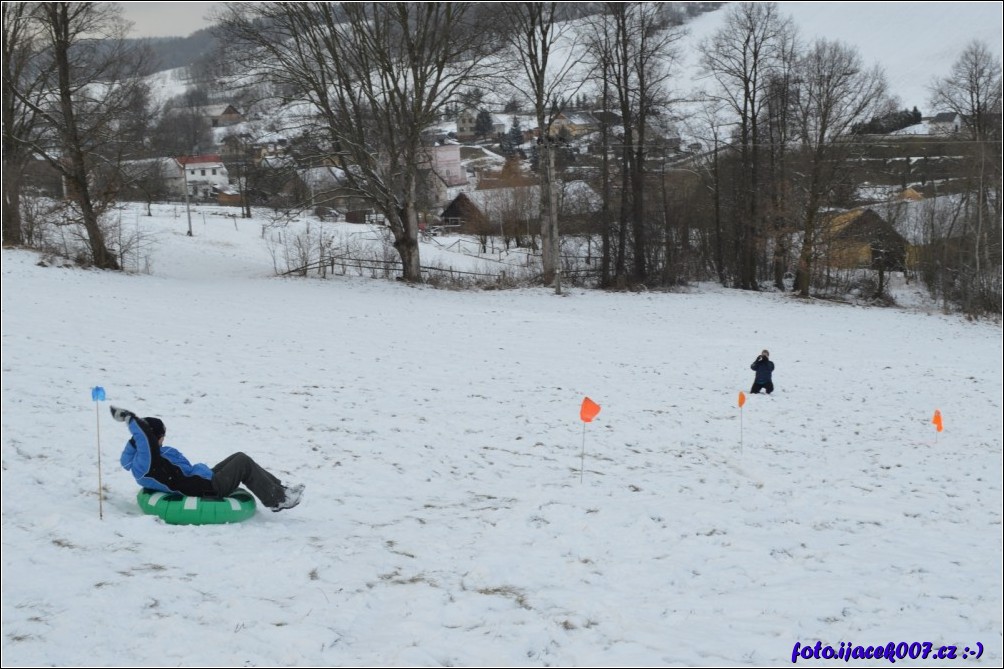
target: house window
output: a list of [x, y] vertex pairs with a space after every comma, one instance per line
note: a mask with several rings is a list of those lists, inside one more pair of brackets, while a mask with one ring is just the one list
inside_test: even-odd
[[217, 175], [217, 171], [214, 167], [211, 172], [213, 176]]
[[206, 175], [206, 171], [207, 170], [203, 169], [201, 171], [201, 176], [205, 176]]
[[193, 177], [195, 175], [195, 171], [193, 168], [191, 171], [190, 169], [190, 173]]

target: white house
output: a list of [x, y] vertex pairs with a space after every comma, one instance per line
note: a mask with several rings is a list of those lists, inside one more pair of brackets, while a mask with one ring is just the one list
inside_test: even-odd
[[930, 121], [931, 134], [953, 134], [959, 132], [963, 126], [963, 119], [958, 113], [950, 112], [944, 112], [935, 115]]
[[206, 154], [193, 156], [183, 156], [176, 158], [175, 162], [183, 179], [183, 188], [187, 187], [188, 194], [192, 197], [209, 199], [214, 196], [216, 191], [225, 190], [229, 185], [229, 179], [226, 167], [218, 154]]
[[[477, 117], [481, 111], [473, 109], [465, 109], [458, 114], [457, 123], [457, 135], [458, 139], [470, 139], [476, 136]], [[499, 115], [491, 114], [492, 128], [489, 137], [503, 132], [507, 129], [505, 122], [501, 121]]]

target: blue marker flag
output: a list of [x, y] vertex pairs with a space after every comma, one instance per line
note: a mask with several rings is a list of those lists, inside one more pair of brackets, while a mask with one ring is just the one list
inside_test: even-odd
[[91, 389], [92, 400], [95, 402], [97, 440], [98, 487], [99, 507], [99, 518], [103, 520], [103, 491], [101, 467], [100, 427], [100, 414], [97, 402], [106, 400], [105, 388], [100, 386], [96, 386]]

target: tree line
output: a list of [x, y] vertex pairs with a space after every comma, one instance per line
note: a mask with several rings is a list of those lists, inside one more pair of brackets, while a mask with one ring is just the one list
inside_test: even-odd
[[[540, 191], [536, 211], [543, 284], [562, 290], [562, 240], [570, 234], [594, 236], [598, 243], [599, 285], [606, 287], [658, 286], [710, 279], [741, 289], [777, 288], [810, 297], [832, 278], [821, 250], [830, 211], [852, 205], [874, 134], [917, 121], [918, 110], [897, 112], [880, 67], [867, 65], [850, 45], [824, 39], [806, 41], [775, 3], [730, 3], [720, 28], [699, 45], [702, 88], [681, 98], [678, 65], [686, 27], [674, 3], [343, 3], [230, 3], [220, 6], [213, 32], [227, 52], [214, 75], [225, 91], [241, 92], [248, 104], [298, 111], [285, 116], [302, 145], [303, 161], [339, 167], [347, 189], [384, 216], [407, 281], [421, 281], [419, 231], [428, 198], [424, 184], [426, 131], [462, 105], [491, 98], [534, 117], [537, 131], [532, 158]], [[114, 4], [58, 3], [4, 3], [4, 243], [31, 244], [22, 203], [26, 163], [41, 157], [63, 176], [94, 265], [115, 270], [119, 263], [107, 243], [102, 215], [121, 193], [125, 180], [114, 168], [130, 157], [149, 156], [174, 138], [173, 154], [204, 140], [158, 123], [142, 76], [149, 71], [143, 44], [128, 40]], [[985, 44], [970, 44], [947, 76], [930, 84], [933, 109], [957, 113], [963, 122], [953, 150], [965, 152], [964, 170], [930, 178], [964, 205], [937, 215], [951, 222], [933, 222], [916, 260], [919, 274], [935, 294], [971, 313], [1001, 313], [1001, 66]], [[570, 100], [580, 107], [587, 98], [603, 115], [588, 154], [571, 152], [557, 125]], [[556, 189], [574, 174], [592, 183], [601, 203], [589, 219], [560, 220]], [[701, 146], [685, 155], [669, 150], [666, 128], [685, 124]], [[482, 134], [490, 119], [478, 118]]]

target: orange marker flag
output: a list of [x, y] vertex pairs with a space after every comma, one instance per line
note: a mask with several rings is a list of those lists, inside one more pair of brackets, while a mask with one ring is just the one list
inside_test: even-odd
[[932, 418], [932, 422], [936, 427], [937, 432], [943, 432], [943, 423], [942, 416], [940, 410], [936, 409]]
[[583, 481], [584, 473], [585, 434], [586, 424], [592, 421], [600, 411], [601, 407], [588, 397], [585, 397], [582, 402], [580, 410], [580, 418], [583, 422], [583, 432], [582, 451], [580, 459], [580, 483]]
[[744, 392], [740, 391], [738, 398], [738, 406], [740, 409], [740, 450], [741, 456], [743, 449], [743, 426], [742, 421], [743, 413], [742, 408], [746, 401], [746, 396]]

